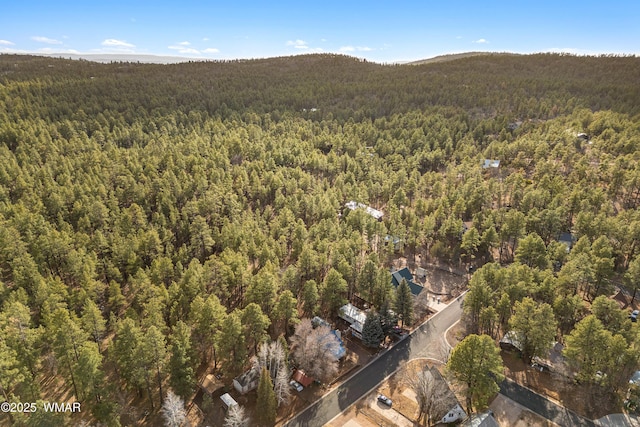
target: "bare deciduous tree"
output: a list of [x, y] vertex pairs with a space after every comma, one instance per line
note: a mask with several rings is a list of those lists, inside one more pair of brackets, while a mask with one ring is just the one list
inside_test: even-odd
[[291, 389], [289, 385], [289, 370], [286, 366], [279, 370], [276, 377], [274, 381], [274, 389], [278, 405], [279, 406], [282, 404], [287, 404], [291, 397]]
[[404, 379], [405, 384], [415, 393], [419, 409], [419, 413], [416, 422], [430, 426], [444, 414], [449, 409], [446, 405], [450, 391], [444, 381], [439, 381], [427, 366], [423, 370], [417, 368], [409, 371], [406, 375]]
[[260, 371], [263, 367], [268, 371], [273, 382], [277, 400], [279, 406], [283, 403], [287, 403], [291, 395], [290, 387], [288, 383], [289, 379], [289, 370], [285, 358], [286, 354], [284, 349], [279, 341], [261, 344], [257, 354], [252, 360], [254, 367]]
[[338, 360], [337, 356], [340, 345], [338, 338], [333, 334], [328, 326], [319, 326], [314, 328], [310, 319], [303, 319], [297, 326], [294, 334], [291, 338], [291, 348], [292, 354], [299, 367], [308, 375], [313, 377], [321, 381], [326, 382], [335, 376], [338, 371]]
[[235, 405], [230, 407], [224, 420], [223, 427], [249, 427], [249, 419], [246, 415], [243, 407], [239, 405]]
[[186, 418], [186, 412], [184, 406], [184, 401], [171, 390], [169, 390], [162, 407], [162, 412], [166, 427], [178, 427], [182, 425]]

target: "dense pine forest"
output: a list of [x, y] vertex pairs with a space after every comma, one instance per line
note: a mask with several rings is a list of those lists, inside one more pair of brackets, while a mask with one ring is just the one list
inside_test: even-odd
[[[126, 63], [104, 63], [0, 54], [0, 402], [79, 401], [83, 413], [0, 414], [0, 423], [30, 426], [78, 424], [81, 420], [91, 425], [134, 425], [158, 414], [169, 388], [188, 403], [206, 367], [220, 368], [227, 382], [246, 369], [260, 342], [290, 338], [297, 320], [320, 315], [331, 320], [340, 306], [356, 295], [378, 309], [396, 304], [388, 263], [395, 249], [383, 243], [387, 236], [400, 236], [406, 256], [463, 267], [476, 266], [465, 308], [471, 330], [496, 338], [525, 313], [542, 313], [557, 338], [567, 343], [567, 358], [573, 361], [580, 380], [615, 395], [638, 365], [640, 338], [627, 313], [607, 298], [620, 288], [635, 298], [640, 278], [640, 57], [591, 57], [545, 54], [523, 56], [490, 54], [426, 64], [382, 65], [340, 55], [312, 55], [270, 59], [157, 65]], [[344, 209], [353, 200], [384, 212], [381, 222], [361, 210]], [[562, 233], [572, 235], [572, 250], [558, 241]], [[483, 168], [485, 159], [500, 160], [499, 168]], [[540, 345], [532, 345], [525, 357], [538, 355]]]

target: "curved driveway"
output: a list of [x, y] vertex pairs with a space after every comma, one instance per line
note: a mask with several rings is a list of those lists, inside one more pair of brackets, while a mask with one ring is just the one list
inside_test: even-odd
[[310, 427], [321, 427], [346, 409], [375, 387], [409, 360], [422, 357], [442, 358], [442, 349], [444, 345], [444, 332], [461, 318], [463, 295], [453, 301], [445, 308], [433, 316], [402, 340], [361, 369], [339, 386], [305, 409], [285, 425], [291, 427], [299, 426]]

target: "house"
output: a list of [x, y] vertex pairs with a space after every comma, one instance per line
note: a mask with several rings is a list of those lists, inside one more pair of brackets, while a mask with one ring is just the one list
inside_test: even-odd
[[413, 296], [418, 296], [422, 292], [423, 288], [422, 286], [414, 282], [413, 281], [413, 276], [409, 270], [407, 267], [397, 271], [392, 271], [392, 285], [396, 288], [398, 287], [403, 279], [407, 282]]
[[442, 417], [440, 422], [445, 424], [454, 423], [463, 419], [466, 418], [467, 414], [462, 408], [454, 393], [450, 389], [448, 384], [439, 371], [435, 366], [429, 368], [425, 368], [425, 372], [429, 372], [434, 380], [434, 382], [440, 384], [444, 391], [445, 391], [442, 396], [444, 408], [449, 408], [446, 413]]
[[313, 383], [314, 379], [311, 377], [307, 376], [304, 372], [304, 371], [298, 369], [296, 370], [295, 370], [292, 376], [292, 379], [296, 381], [302, 385], [303, 387], [307, 387]]
[[515, 351], [522, 352], [522, 345], [520, 339], [518, 335], [515, 331], [508, 331], [502, 338], [499, 343], [501, 349], [507, 351]]
[[445, 424], [452, 423], [459, 421], [465, 418], [467, 414], [462, 408], [458, 402], [455, 406], [450, 409], [445, 416], [443, 416], [440, 422]]
[[336, 330], [331, 330], [331, 332], [336, 338], [339, 343], [338, 347], [334, 353], [334, 355], [337, 359], [341, 359], [346, 353], [346, 349], [342, 340], [340, 332]]
[[[346, 354], [346, 350], [343, 341], [342, 341], [340, 332], [336, 330], [331, 330], [331, 334], [333, 334], [339, 343], [338, 347], [334, 354], [337, 359], [341, 359]], [[325, 326], [331, 329], [331, 325], [326, 321], [318, 316], [315, 316], [311, 321], [312, 325], [314, 329], [320, 326]]]
[[260, 376], [260, 372], [255, 368], [251, 368], [251, 369], [239, 376], [233, 379], [233, 384], [234, 388], [241, 394], [245, 394], [257, 388]]
[[229, 393], [224, 393], [220, 398], [222, 402], [224, 410], [226, 411], [230, 408], [234, 406], [237, 406], [238, 404]]
[[339, 317], [346, 321], [350, 325], [349, 328], [353, 336], [362, 339], [362, 329], [367, 316], [365, 312], [352, 305], [353, 304], [349, 303], [340, 308], [338, 313]]
[[313, 327], [315, 328], [319, 326], [326, 326], [330, 328], [331, 328], [331, 325], [326, 321], [318, 316], [315, 316], [311, 321]]
[[499, 427], [499, 425], [495, 419], [493, 415], [493, 411], [487, 410], [482, 413], [478, 414], [474, 414], [465, 420], [459, 425], [462, 427]]
[[485, 169], [495, 169], [499, 168], [500, 164], [500, 160], [492, 159], [484, 159], [483, 161], [482, 168]]
[[364, 209], [368, 215], [372, 216], [375, 220], [381, 221], [383, 216], [383, 212], [375, 209], [364, 204], [354, 201], [350, 201], [345, 204], [345, 207], [351, 210]]
[[[562, 354], [564, 346], [558, 342], [555, 342], [545, 359], [535, 356], [532, 360], [534, 366], [541, 371], [545, 369], [558, 373], [563, 372], [566, 361]], [[508, 331], [500, 341], [500, 348], [505, 351], [513, 351], [522, 352], [522, 347], [521, 340], [515, 331]]]
[[569, 232], [564, 232], [560, 234], [558, 238], [558, 242], [561, 243], [565, 244], [567, 247], [567, 254], [571, 249], [575, 241], [574, 236]]
[[394, 251], [401, 251], [403, 246], [403, 242], [401, 238], [397, 236], [387, 235], [384, 237], [385, 246], [393, 245]]

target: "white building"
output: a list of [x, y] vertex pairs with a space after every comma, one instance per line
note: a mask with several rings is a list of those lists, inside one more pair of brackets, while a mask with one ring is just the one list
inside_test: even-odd
[[367, 316], [365, 312], [361, 310], [349, 303], [340, 308], [338, 313], [339, 317], [349, 323], [352, 335], [360, 339], [362, 338], [362, 329]]

